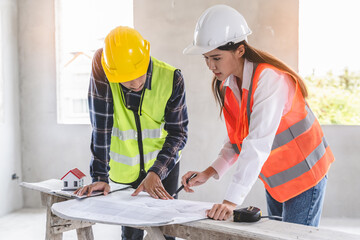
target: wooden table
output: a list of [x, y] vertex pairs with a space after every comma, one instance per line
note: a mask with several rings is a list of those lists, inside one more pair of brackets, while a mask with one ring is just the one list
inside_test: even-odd
[[41, 197], [42, 205], [46, 206], [46, 235], [45, 240], [62, 240], [63, 232], [64, 232], [76, 229], [77, 233], [78, 240], [94, 240], [93, 232], [91, 226], [95, 224], [95, 223], [86, 222], [82, 221], [68, 220], [63, 219], [55, 215], [51, 211], [51, 206], [55, 203], [65, 201], [69, 199], [62, 197], [49, 193], [41, 192]]
[[[141, 227], [148, 232], [145, 239], [150, 240], [165, 240], [164, 234], [190, 240], [276, 240], [300, 240], [340, 240], [344, 239], [349, 240], [360, 240], [360, 235], [352, 234], [326, 229], [312, 227], [296, 224], [287, 223], [273, 220], [263, 219], [255, 223], [237, 223], [230, 221], [216, 221], [207, 219], [198, 221], [186, 223], [161, 226], [162, 227]], [[76, 229], [79, 240], [94, 240], [92, 226], [95, 223], [73, 220], [66, 220], [54, 215], [51, 211], [51, 206], [57, 202], [65, 201], [68, 199], [52, 194], [41, 192], [42, 202], [47, 208], [46, 227], [46, 240], [61, 240], [63, 232]]]

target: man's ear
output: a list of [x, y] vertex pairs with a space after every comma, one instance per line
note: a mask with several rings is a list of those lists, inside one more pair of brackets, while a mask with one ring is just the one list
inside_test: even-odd
[[245, 48], [243, 44], [242, 44], [236, 49], [235, 53], [237, 57], [241, 58], [245, 53]]

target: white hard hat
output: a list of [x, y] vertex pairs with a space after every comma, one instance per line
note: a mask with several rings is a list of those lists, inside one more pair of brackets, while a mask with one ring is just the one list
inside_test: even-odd
[[248, 26], [246, 21], [242, 15], [236, 10], [226, 5], [216, 5], [209, 8], [202, 14], [197, 22], [194, 33], [194, 38], [193, 43], [184, 49], [183, 53], [188, 55], [203, 54], [213, 50], [229, 42], [237, 43], [246, 40], [247, 42], [247, 36], [252, 33]]

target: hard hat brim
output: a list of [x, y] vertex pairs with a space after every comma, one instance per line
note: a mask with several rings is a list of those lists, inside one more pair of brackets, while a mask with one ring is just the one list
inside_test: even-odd
[[209, 52], [217, 48], [217, 47], [212, 46], [206, 47], [195, 46], [192, 44], [191, 44], [183, 50], [183, 54], [188, 55], [201, 55], [205, 53]]
[[238, 38], [231, 39], [224, 43], [221, 43], [216, 45], [204, 47], [202, 46], [197, 46], [192, 43], [193, 44], [191, 44], [183, 50], [183, 54], [188, 55], [201, 55], [211, 51], [229, 42], [237, 43], [246, 40], [244, 41], [248, 42], [247, 37], [247, 35], [249, 35], [252, 33], [250, 29], [249, 32], [244, 36], [242, 36]]

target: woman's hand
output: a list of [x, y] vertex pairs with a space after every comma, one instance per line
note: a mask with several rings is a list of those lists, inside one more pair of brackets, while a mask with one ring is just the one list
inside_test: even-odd
[[138, 187], [133, 193], [132, 196], [137, 196], [141, 191], [145, 191], [152, 197], [156, 199], [161, 199], [165, 200], [169, 199], [173, 199], [173, 198], [165, 189], [163, 185], [159, 176], [154, 172], [149, 171], [146, 177], [141, 183]]
[[108, 183], [99, 181], [100, 182], [95, 182], [91, 184], [85, 186], [81, 188], [79, 188], [73, 193], [79, 196], [81, 196], [87, 193], [87, 196], [91, 196], [91, 193], [94, 191], [103, 191], [104, 195], [106, 195], [108, 194], [110, 190], [110, 186]]
[[[216, 172], [214, 168], [210, 167], [208, 168], [202, 172], [201, 172], [190, 171], [183, 175], [181, 182], [184, 186], [184, 190], [187, 192], [194, 192], [190, 187], [201, 185], [205, 183], [209, 178], [216, 174]], [[196, 177], [192, 178], [191, 180], [187, 182], [187, 178], [188, 180], [193, 174], [197, 174]]]
[[226, 200], [224, 200], [222, 204], [214, 204], [212, 208], [212, 209], [206, 211], [207, 216], [215, 220], [226, 220], [232, 216], [233, 212], [237, 205], [233, 203]]

